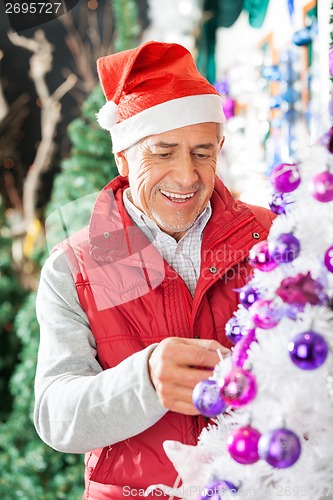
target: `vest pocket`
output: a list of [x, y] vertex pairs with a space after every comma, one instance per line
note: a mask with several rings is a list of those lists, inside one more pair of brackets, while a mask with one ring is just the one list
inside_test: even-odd
[[90, 476], [90, 480], [99, 483], [108, 484], [110, 478], [109, 473], [110, 475], [110, 470], [117, 457], [119, 456], [119, 452], [121, 448], [121, 443], [116, 443], [115, 445], [109, 446], [104, 447], [95, 467], [94, 470]]

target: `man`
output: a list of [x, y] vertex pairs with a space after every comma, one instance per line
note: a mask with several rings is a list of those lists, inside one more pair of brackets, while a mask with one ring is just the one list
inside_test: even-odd
[[197, 382], [209, 377], [219, 360], [217, 350], [226, 356], [230, 346], [224, 334], [225, 324], [237, 307], [237, 289], [244, 285], [250, 272], [247, 258], [250, 248], [260, 239], [266, 239], [273, 215], [264, 208], [251, 207], [235, 200], [216, 176], [217, 157], [224, 141], [221, 99], [215, 90], [196, 70], [193, 59], [186, 49], [176, 44], [149, 42], [135, 49], [98, 59], [98, 73], [107, 101], [98, 114], [98, 122], [111, 133], [114, 152], [120, 175], [103, 189], [97, 200], [88, 226], [60, 245], [49, 258], [42, 271], [37, 303], [41, 334], [36, 381], [35, 426], [41, 438], [58, 451], [86, 454], [86, 499], [117, 499], [139, 497], [150, 484], [163, 483], [170, 486], [179, 486], [176, 473], [163, 451], [163, 441], [171, 439], [194, 445], [206, 422], [192, 404], [192, 391]]

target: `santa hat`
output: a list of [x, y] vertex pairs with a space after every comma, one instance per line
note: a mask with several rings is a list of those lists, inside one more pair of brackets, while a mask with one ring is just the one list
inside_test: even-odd
[[197, 70], [193, 59], [189, 51], [181, 45], [151, 41], [143, 44], [134, 49], [121, 52], [98, 59], [97, 64], [99, 78], [107, 101], [97, 114], [98, 123], [111, 133], [114, 153], [124, 150], [146, 137], [193, 124], [208, 122], [224, 123], [225, 119], [222, 108], [221, 97], [215, 89]]

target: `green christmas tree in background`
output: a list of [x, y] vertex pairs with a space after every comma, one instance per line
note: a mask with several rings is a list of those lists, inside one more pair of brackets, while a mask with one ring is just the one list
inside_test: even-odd
[[27, 293], [21, 285], [16, 272], [13, 268], [12, 261], [12, 241], [10, 237], [9, 229], [5, 223], [5, 211], [0, 199], [0, 225], [1, 229], [0, 234], [0, 343], [1, 347], [0, 354], [0, 422], [4, 422], [10, 413], [13, 399], [8, 387], [9, 380], [13, 366], [17, 363], [17, 359], [21, 344], [15, 332], [14, 325], [14, 319], [21, 303]]
[[[81, 499], [83, 492], [83, 456], [58, 453], [43, 443], [35, 432], [32, 419], [34, 402], [33, 388], [39, 339], [39, 326], [36, 319], [35, 308], [36, 293], [32, 292], [27, 297], [16, 315], [18, 305], [22, 300], [24, 293], [16, 283], [11, 269], [10, 240], [7, 244], [0, 234], [0, 268], [1, 276], [0, 299], [0, 339], [2, 346], [1, 352], [11, 354], [0, 356], [0, 371], [5, 384], [0, 386], [1, 403], [0, 416], [0, 500], [10, 500], [18, 498], [25, 500]], [[82, 116], [71, 123], [67, 131], [72, 143], [71, 156], [62, 162], [62, 169], [55, 180], [51, 200], [46, 211], [49, 220], [65, 206], [71, 207], [74, 211], [81, 206], [79, 200], [88, 196], [89, 200], [108, 182], [118, 174], [111, 152], [112, 145], [109, 134], [97, 124], [95, 115], [106, 101], [99, 85], [87, 99], [82, 108]], [[113, 0], [112, 7], [115, 20], [116, 32], [114, 43], [115, 51], [130, 49], [139, 43], [140, 28], [135, 0]], [[36, 249], [34, 258], [41, 266], [48, 255], [49, 248]], [[10, 393], [6, 392], [6, 381], [16, 361], [16, 356], [19, 360], [9, 382]], [[61, 232], [51, 236], [55, 238], [63, 236]], [[5, 293], [6, 300], [2, 298]]]

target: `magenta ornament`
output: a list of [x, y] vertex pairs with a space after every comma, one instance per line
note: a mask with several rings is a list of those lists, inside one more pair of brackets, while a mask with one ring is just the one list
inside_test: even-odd
[[240, 367], [234, 367], [223, 379], [220, 384], [221, 389], [220, 390], [221, 396], [225, 403], [232, 406], [234, 408], [239, 408], [251, 402], [255, 398], [257, 391], [256, 379], [252, 373]]
[[319, 334], [311, 330], [299, 334], [289, 342], [288, 347], [290, 357], [293, 363], [299, 368], [305, 370], [313, 370], [319, 368], [326, 360], [328, 353], [328, 346], [326, 340]]
[[247, 309], [257, 300], [259, 296], [259, 292], [252, 286], [250, 284], [246, 284], [245, 286], [240, 289], [238, 289], [239, 295], [239, 300], [242, 305]]
[[333, 200], [333, 174], [328, 171], [323, 171], [312, 178], [310, 182], [310, 193], [317, 201], [325, 203], [329, 202]]
[[333, 48], [332, 46], [329, 50], [329, 71], [332, 78], [333, 76]]
[[268, 272], [276, 268], [278, 265], [274, 260], [270, 254], [268, 248], [268, 244], [267, 239], [263, 241], [259, 242], [252, 247], [249, 253], [249, 262], [251, 266], [264, 272]]
[[301, 445], [298, 436], [291, 430], [284, 428], [279, 428], [262, 435], [258, 444], [259, 456], [275, 468], [287, 468], [293, 465], [299, 458], [301, 451]]
[[270, 175], [270, 180], [275, 190], [281, 193], [288, 193], [294, 191], [300, 184], [301, 180], [297, 166], [295, 163], [281, 163], [273, 168]]
[[243, 336], [243, 337], [236, 345], [233, 349], [231, 357], [233, 365], [236, 366], [243, 367], [248, 357], [250, 347], [252, 342], [256, 341], [255, 332], [254, 328], [248, 330], [247, 334]]
[[276, 306], [272, 300], [265, 300], [261, 299], [256, 301], [250, 309], [250, 312], [253, 323], [258, 327], [263, 329], [267, 329], [274, 328], [279, 322], [282, 316], [282, 313], [280, 309], [276, 307]]
[[225, 408], [225, 404], [220, 394], [220, 387], [215, 380], [210, 380], [209, 379], [198, 382], [194, 388], [192, 395], [192, 400], [194, 405], [201, 414], [207, 417], [213, 417], [218, 415], [223, 412]]
[[333, 273], [333, 245], [327, 249], [324, 256], [324, 263], [326, 267], [329, 272]]
[[243, 337], [241, 328], [236, 317], [232, 316], [228, 321], [225, 326], [225, 330], [226, 336], [233, 344], [235, 344], [240, 341]]
[[258, 445], [261, 436], [260, 432], [256, 429], [250, 426], [246, 426], [233, 430], [227, 439], [227, 448], [232, 458], [237, 462], [243, 464], [253, 464], [259, 460]]
[[310, 272], [306, 274], [299, 274], [293, 277], [288, 277], [282, 280], [279, 287], [275, 292], [285, 303], [296, 306], [301, 310], [302, 310], [307, 302], [313, 305], [324, 304], [327, 302], [327, 296], [324, 291], [323, 287], [320, 282], [312, 278]]
[[222, 106], [226, 120], [228, 120], [233, 117], [235, 116], [235, 104], [236, 104], [235, 100], [228, 96], [226, 96], [223, 100]]
[[269, 253], [276, 263], [277, 262], [279, 264], [290, 263], [299, 256], [301, 250], [299, 240], [291, 233], [282, 233], [276, 238], [269, 241], [268, 246]]

